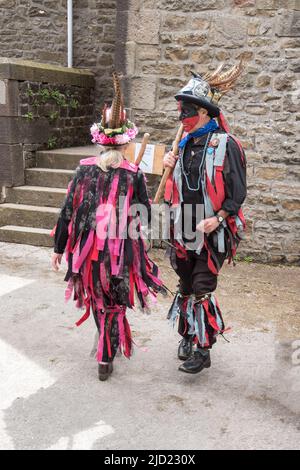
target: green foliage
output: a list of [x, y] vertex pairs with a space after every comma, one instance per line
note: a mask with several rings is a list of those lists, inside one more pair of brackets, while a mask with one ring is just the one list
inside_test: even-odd
[[34, 118], [33, 113], [31, 112], [26, 113], [23, 117], [24, 117], [28, 120], [33, 120]]
[[57, 120], [59, 116], [59, 112], [57, 111], [50, 113], [49, 118], [50, 121], [52, 122], [56, 120], [56, 118]]
[[58, 90], [52, 90], [50, 93], [50, 95], [51, 99], [55, 101], [57, 105], [63, 107], [67, 106], [66, 96]]
[[57, 144], [57, 137], [53, 137], [55, 136], [51, 137], [48, 139], [48, 143], [47, 146], [49, 150], [54, 149]]
[[134, 124], [129, 120], [127, 120], [126, 124], [127, 128], [134, 128]]
[[33, 97], [34, 95], [34, 93], [30, 86], [29, 85], [25, 93], [28, 97]]
[[[28, 103], [30, 107], [35, 109], [34, 112], [29, 111], [24, 117], [29, 120], [33, 120], [34, 116], [39, 116], [39, 109], [41, 116], [45, 116], [45, 110], [42, 106], [46, 105], [50, 107], [47, 117], [50, 124], [54, 123], [61, 115], [61, 108], [77, 109], [79, 106], [79, 102], [76, 98], [76, 94], [73, 95], [69, 89], [63, 92], [56, 88], [41, 87], [39, 90], [35, 91], [28, 85], [28, 86], [25, 92], [26, 96], [30, 99]], [[48, 141], [48, 148], [51, 149], [57, 146], [57, 138], [51, 136]]]
[[[36, 97], [34, 103], [35, 105], [42, 104], [53, 101], [59, 106], [64, 107], [69, 106], [73, 108], [77, 108], [79, 103], [68, 91], [64, 94], [57, 89], [42, 88], [36, 93]], [[34, 96], [34, 92], [31, 88], [27, 88], [26, 95], [32, 97]]]
[[73, 109], [77, 109], [79, 105], [78, 99], [77, 101], [74, 97], [72, 97], [69, 102], [69, 106]]
[[235, 262], [239, 262], [243, 261], [247, 263], [249, 263], [253, 262], [253, 257], [249, 256], [247, 256], [243, 257], [242, 259], [240, 254], [236, 254], [233, 258], [233, 259]]
[[49, 101], [51, 94], [49, 90], [50, 89], [44, 88], [42, 90], [41, 88], [37, 94], [39, 98], [41, 103], [45, 104], [48, 100]]

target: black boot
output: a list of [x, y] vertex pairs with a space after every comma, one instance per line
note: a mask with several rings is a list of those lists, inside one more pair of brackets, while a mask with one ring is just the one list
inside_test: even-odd
[[103, 364], [98, 364], [98, 376], [100, 381], [106, 381], [112, 373], [113, 371], [113, 363], [111, 362]]
[[189, 337], [183, 337], [183, 338], [180, 342], [178, 349], [178, 358], [185, 361], [189, 358], [192, 353], [192, 336], [187, 336]]
[[188, 360], [185, 361], [179, 368], [179, 370], [187, 373], [194, 374], [201, 372], [204, 368], [210, 368], [211, 366], [210, 352], [207, 350], [202, 349], [198, 349], [193, 352], [193, 353]]

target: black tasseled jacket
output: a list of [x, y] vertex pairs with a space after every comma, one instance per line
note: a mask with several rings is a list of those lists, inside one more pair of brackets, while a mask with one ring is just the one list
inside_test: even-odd
[[[56, 227], [54, 249], [55, 253], [62, 254], [65, 249], [68, 237], [68, 227], [72, 214], [73, 195], [72, 192], [76, 185], [85, 178], [85, 174], [90, 175], [91, 181], [96, 180], [102, 170], [96, 166], [79, 166], [77, 169], [73, 180], [70, 185], [70, 192], [66, 198], [61, 211]], [[133, 175], [133, 183], [134, 189], [133, 202], [143, 204], [148, 210], [148, 223], [150, 222], [151, 216], [151, 209], [144, 177], [143, 173], [139, 170], [136, 174]], [[115, 170], [111, 169], [103, 175], [103, 184], [108, 186], [114, 175], [117, 171], [125, 172], [127, 170]], [[96, 186], [93, 182], [89, 190], [90, 192], [95, 193], [95, 201], [97, 189]], [[96, 222], [89, 216], [90, 221], [86, 228], [88, 229]], [[95, 206], [91, 212], [95, 213]], [[84, 212], [83, 206], [80, 211]], [[142, 221], [146, 223], [147, 221]]]
[[[222, 205], [222, 209], [226, 211], [231, 215], [237, 215], [238, 211], [245, 200], [247, 192], [246, 179], [246, 164], [242, 162], [240, 149], [232, 137], [229, 137], [226, 154], [224, 170], [223, 171], [225, 182], [225, 199]], [[199, 170], [202, 161], [207, 135], [197, 139], [196, 144], [193, 139], [187, 143], [184, 154], [183, 161], [185, 172], [188, 172], [189, 186], [196, 189], [199, 177]], [[184, 203], [189, 204], [203, 204], [203, 197], [201, 185], [199, 191], [189, 191], [185, 178], [183, 178], [183, 193]], [[193, 151], [194, 155], [191, 157]]]

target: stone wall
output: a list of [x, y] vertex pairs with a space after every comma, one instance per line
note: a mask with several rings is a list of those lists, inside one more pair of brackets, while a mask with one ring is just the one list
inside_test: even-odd
[[89, 87], [77, 86], [70, 84], [42, 83], [40, 82], [28, 81], [18, 81], [18, 87], [20, 110], [21, 117], [25, 120], [34, 124], [40, 121], [44, 122], [48, 132], [45, 136], [44, 142], [37, 144], [23, 144], [23, 152], [25, 168], [35, 166], [35, 150], [62, 148], [66, 147], [90, 145], [90, 136], [88, 130], [93, 119], [94, 111], [94, 90], [93, 86]]
[[94, 75], [88, 71], [67, 68], [17, 59], [1, 58], [0, 63], [0, 185], [15, 186], [24, 184], [24, 168], [35, 165], [35, 154], [36, 150], [50, 149], [90, 143], [90, 137], [87, 131], [93, 118], [94, 100]]
[[[173, 95], [189, 78], [189, 71], [192, 65], [200, 72], [213, 68], [223, 60], [234, 63], [243, 55], [247, 60], [247, 70], [234, 92], [223, 98], [222, 105], [232, 130], [242, 141], [247, 153], [249, 190], [245, 210], [248, 222], [248, 241], [241, 246], [241, 253], [264, 261], [297, 262], [300, 256], [299, 149], [299, 104], [300, 72], [299, 57], [300, 35], [300, 0], [77, 0], [74, 2], [74, 67], [89, 67], [96, 75], [96, 113], [98, 118], [104, 99], [111, 95], [111, 73], [113, 65], [125, 75], [123, 83], [128, 105], [133, 108], [135, 118], [142, 130], [150, 131], [154, 141], [170, 143], [178, 127], [176, 107]], [[67, 52], [66, 41], [66, 0], [50, 1], [0, 0], [0, 55], [7, 57], [20, 57], [66, 65]]]
[[96, 77], [95, 100], [95, 109], [96, 115], [98, 118], [102, 110], [103, 100], [111, 97], [112, 93], [111, 74], [114, 67], [115, 48], [116, 38], [116, 5], [122, 3], [122, 0], [73, 0], [74, 10], [74, 66], [88, 68], [95, 73]]
[[[67, 67], [67, 0], [50, 0], [38, 1], [16, 0], [0, 0], [0, 57], [21, 58], [50, 63]], [[74, 0], [73, 5], [74, 19], [73, 32], [74, 48], [73, 52], [74, 56], [73, 63], [74, 67], [90, 68], [97, 76], [96, 93], [96, 109], [111, 92], [111, 86], [109, 80], [113, 66], [115, 50], [115, 36], [116, 0]]]
[[190, 70], [193, 66], [200, 73], [215, 67], [223, 60], [233, 65], [243, 56], [247, 61], [246, 72], [234, 91], [224, 97], [221, 103], [232, 130], [242, 142], [247, 153], [249, 190], [245, 208], [248, 224], [248, 240], [241, 245], [240, 253], [263, 261], [296, 262], [300, 260], [300, 239], [299, 128], [300, 68], [299, 57], [300, 35], [300, 2], [285, 0], [200, 0], [168, 0], [146, 1], [131, 1], [127, 12], [119, 8], [118, 17], [127, 20], [128, 25], [125, 38], [123, 33], [122, 41], [126, 44], [125, 87], [129, 93], [136, 120], [142, 129], [151, 133], [153, 139], [161, 142], [170, 143], [178, 128], [176, 105], [173, 95], [190, 78]]
[[58, 64], [63, 66], [66, 65], [67, 32], [66, 15], [66, 0], [29, 1], [25, 0], [0, 0], [0, 56], [7, 57], [29, 59]]

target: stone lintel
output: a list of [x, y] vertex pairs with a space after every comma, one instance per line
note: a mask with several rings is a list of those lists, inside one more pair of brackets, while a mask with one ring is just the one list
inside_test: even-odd
[[40, 63], [33, 61], [9, 58], [0, 58], [0, 79], [6, 79], [20, 81], [27, 81], [58, 84], [78, 86], [84, 88], [93, 88], [95, 83], [95, 78], [94, 73], [86, 69], [69, 68], [46, 63]]

